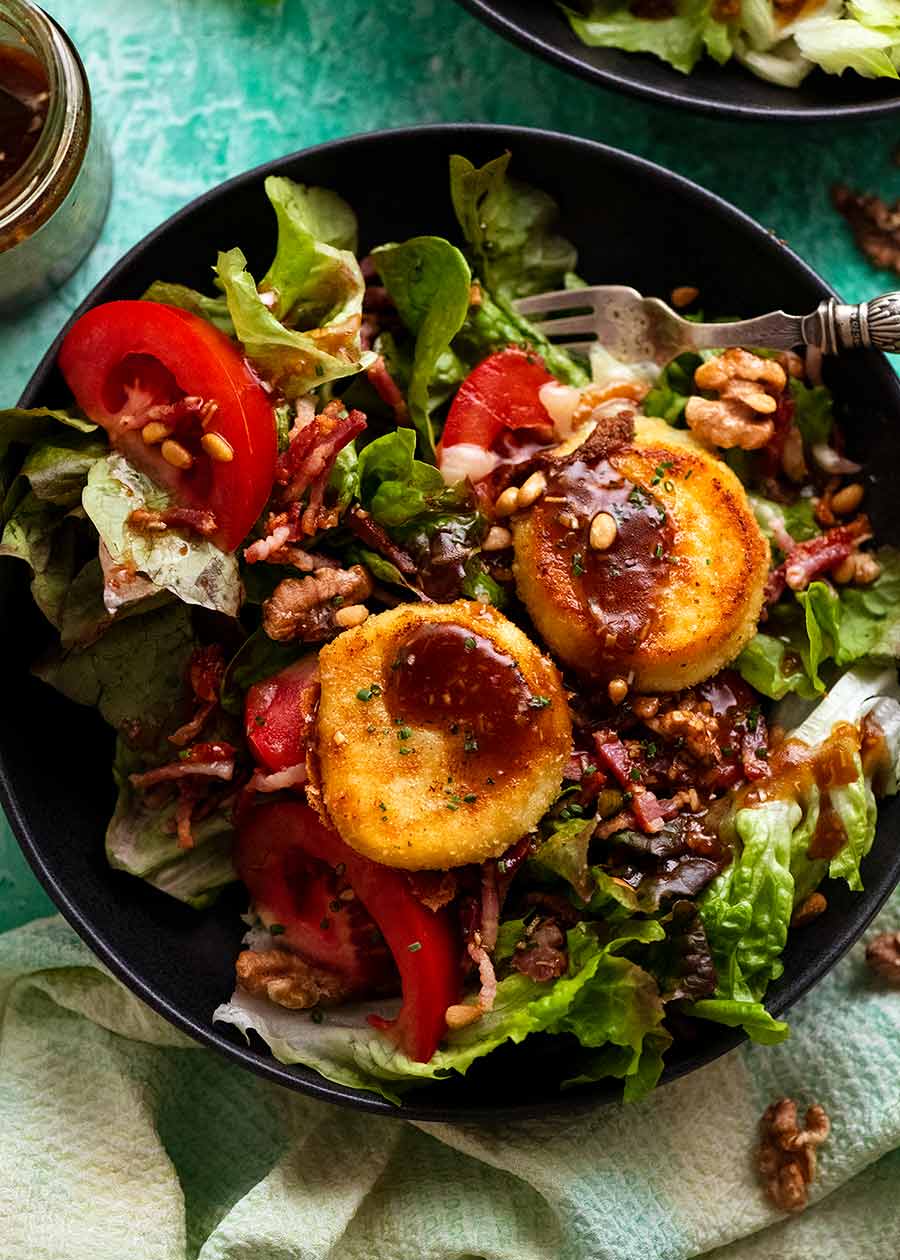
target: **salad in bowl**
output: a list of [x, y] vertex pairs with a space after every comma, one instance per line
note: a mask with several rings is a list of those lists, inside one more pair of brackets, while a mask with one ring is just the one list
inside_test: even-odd
[[557, 231], [554, 201], [510, 176], [508, 153], [480, 168], [454, 156], [449, 175], [459, 243], [426, 234], [358, 254], [355, 213], [335, 192], [272, 176], [264, 184], [279, 230], [269, 269], [255, 277], [238, 247], [219, 254], [208, 293], [162, 278], [140, 299], [95, 305], [66, 332], [58, 357], [73, 405], [0, 413], [4, 484], [2, 554], [31, 566], [33, 598], [56, 634], [34, 671], [71, 700], [96, 707], [116, 733], [116, 805], [105, 836], [108, 863], [202, 913], [228, 884], [243, 885], [246, 935], [234, 962], [235, 986], [209, 1018], [261, 1037], [277, 1058], [395, 1101], [415, 1085], [457, 1076], [501, 1045], [541, 1036], [566, 1040], [570, 1084], [618, 1078], [630, 1100], [654, 1088], [671, 1044], [712, 1021], [771, 1044], [789, 1034], [763, 1003], [789, 936], [824, 911], [827, 876], [861, 889], [881, 796], [896, 791], [900, 748], [898, 555], [876, 544], [865, 508], [865, 472], [849, 459], [817, 362], [748, 348], [683, 356], [665, 368], [617, 362], [599, 346], [587, 362], [544, 340], [514, 309], [517, 297], [579, 283], [575, 249]]
[[797, 88], [816, 67], [833, 76], [848, 72], [872, 79], [900, 77], [900, 6], [892, 0], [660, 0], [569, 0], [561, 5], [577, 37], [589, 46], [653, 54], [685, 75], [706, 55], [722, 65], [733, 57], [761, 79], [788, 88]]

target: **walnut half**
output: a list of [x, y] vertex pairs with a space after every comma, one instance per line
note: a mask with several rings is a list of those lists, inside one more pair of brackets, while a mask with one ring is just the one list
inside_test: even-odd
[[866, 951], [866, 960], [872, 971], [891, 985], [900, 986], [900, 932], [885, 932], [873, 939], [868, 945]]
[[796, 1102], [783, 1097], [768, 1107], [762, 1118], [758, 1165], [769, 1198], [779, 1211], [800, 1212], [807, 1206], [809, 1185], [815, 1180], [817, 1159], [816, 1150], [830, 1134], [830, 1121], [824, 1109], [817, 1103], [807, 1108], [803, 1129], [799, 1125]]
[[281, 1006], [291, 1009], [307, 1009], [322, 1004], [341, 1002], [346, 995], [342, 982], [338, 976], [310, 964], [300, 957], [286, 950], [273, 949], [265, 951], [244, 950], [240, 953], [236, 961], [236, 976], [239, 985], [252, 996], [265, 997]]
[[787, 379], [784, 368], [775, 359], [764, 359], [741, 348], [733, 348], [700, 365], [695, 372], [695, 384], [698, 389], [718, 393], [718, 399], [709, 399], [693, 394], [686, 404], [685, 417], [689, 426], [699, 438], [711, 444], [726, 448], [737, 447], [750, 451], [766, 445], [774, 434], [774, 423], [770, 418], [777, 409], [779, 397], [785, 387]]
[[269, 638], [279, 642], [298, 640], [306, 642], [321, 642], [331, 637], [340, 625], [335, 616], [342, 607], [359, 603], [372, 595], [372, 583], [367, 571], [358, 564], [346, 569], [321, 568], [302, 578], [287, 578], [281, 581], [262, 607], [264, 629]]

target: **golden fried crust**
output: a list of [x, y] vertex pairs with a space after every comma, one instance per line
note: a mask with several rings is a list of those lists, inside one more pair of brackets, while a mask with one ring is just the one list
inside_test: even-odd
[[[666, 520], [665, 548], [656, 542], [646, 571], [652, 575], [652, 590], [634, 593], [633, 577], [623, 577], [617, 590], [611, 586], [610, 615], [622, 621], [630, 611], [643, 639], [620, 634], [616, 642], [588, 605], [584, 577], [574, 572], [569, 552], [560, 552], [548, 523], [549, 514], [565, 512], [565, 505], [539, 500], [532, 511], [513, 518], [517, 588], [543, 638], [561, 659], [579, 672], [605, 679], [632, 674], [634, 690], [645, 692], [676, 690], [703, 680], [733, 660], [756, 631], [769, 564], [769, 550], [738, 479], [723, 462], [687, 434], [672, 429], [662, 421], [640, 417], [634, 441], [609, 457], [614, 470], [651, 494]], [[590, 557], [587, 519], [580, 520], [584, 554]], [[623, 597], [642, 601], [630, 609], [621, 605]], [[607, 554], [614, 561], [618, 538]]]
[[[318, 723], [318, 745], [323, 803], [339, 834], [357, 851], [385, 865], [410, 869], [444, 869], [497, 857], [535, 826], [557, 795], [571, 747], [571, 721], [559, 671], [517, 627], [490, 606], [462, 600], [449, 605], [404, 605], [378, 615], [340, 636], [320, 651], [321, 695]], [[515, 662], [515, 683], [508, 706], [497, 706], [498, 692], [492, 693], [492, 705], [510, 711], [525, 697], [521, 720], [501, 739], [473, 735], [466, 722], [443, 710], [434, 720], [418, 720], [403, 712], [396, 665], [412, 636], [440, 626], [459, 627], [467, 642], [484, 644]], [[477, 664], [473, 656], [456, 675], [463, 688]], [[496, 721], [509, 721], [508, 713], [499, 712]], [[475, 687], [475, 700], [488, 693]]]

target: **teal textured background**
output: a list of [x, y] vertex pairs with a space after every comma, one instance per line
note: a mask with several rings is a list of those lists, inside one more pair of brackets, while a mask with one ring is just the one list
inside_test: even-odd
[[[82, 267], [52, 298], [0, 326], [0, 406], [13, 405], [47, 345], [76, 305], [122, 253], [188, 200], [248, 167], [324, 140], [372, 129], [435, 121], [492, 121], [544, 127], [581, 134], [640, 154], [683, 173], [740, 206], [793, 247], [847, 298], [858, 300], [892, 286], [889, 277], [874, 271], [859, 257], [843, 224], [829, 207], [829, 186], [839, 180], [892, 197], [900, 196], [900, 171], [890, 159], [900, 136], [900, 113], [894, 120], [823, 127], [724, 123], [641, 102], [587, 86], [504, 42], [449, 0], [286, 0], [278, 4], [241, 0], [44, 0], [44, 7], [70, 32], [86, 64], [98, 113], [110, 140], [114, 165], [113, 199], [102, 238]], [[0, 930], [51, 909], [0, 818]]]

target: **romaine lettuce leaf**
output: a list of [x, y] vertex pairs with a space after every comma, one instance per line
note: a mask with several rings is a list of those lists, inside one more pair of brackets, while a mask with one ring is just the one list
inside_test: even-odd
[[833, 395], [826, 386], [807, 386], [797, 378], [791, 378], [789, 385], [791, 396], [795, 404], [794, 419], [807, 446], [825, 443], [829, 441], [834, 426], [833, 407]]
[[577, 267], [577, 251], [572, 244], [552, 230], [559, 216], [558, 206], [550, 195], [510, 176], [508, 172], [510, 156], [508, 152], [478, 168], [459, 154], [450, 157], [450, 188], [453, 207], [470, 252], [477, 274], [494, 296], [506, 301], [564, 287]]
[[31, 593], [35, 602], [49, 622], [58, 630], [62, 624], [63, 612], [71, 584], [78, 569], [79, 541], [85, 530], [84, 523], [77, 516], [38, 497], [33, 491], [29, 491], [8, 520], [0, 538], [0, 555], [24, 560], [32, 569]]
[[[731, 823], [737, 848], [731, 865], [717, 877], [698, 902], [718, 977], [714, 1003], [699, 1002], [690, 1012], [734, 1026], [743, 1025], [751, 1036], [775, 1037], [759, 1006], [770, 981], [782, 973], [781, 957], [793, 910], [818, 884], [826, 872], [833, 878], [844, 878], [852, 890], [862, 889], [860, 864], [872, 846], [876, 822], [875, 796], [857, 751], [854, 760], [856, 777], [848, 784], [825, 789], [813, 783], [798, 797], [775, 797], [738, 809]], [[891, 767], [887, 787], [896, 791], [900, 744], [900, 691], [895, 668], [880, 669], [869, 664], [848, 672], [790, 736], [814, 749], [828, 739], [837, 723], [857, 724], [873, 709], [886, 737]], [[809, 854], [821, 813], [826, 807], [840, 818], [846, 837], [843, 847], [830, 861]]]
[[146, 577], [155, 588], [169, 591], [183, 601], [234, 616], [239, 612], [241, 600], [240, 572], [236, 556], [222, 551], [206, 538], [173, 530], [146, 532], [134, 529], [128, 523], [129, 514], [141, 507], [159, 510], [171, 505], [168, 496], [146, 476], [134, 468], [119, 454], [113, 453], [92, 465], [82, 497], [84, 509], [97, 530], [114, 563]]
[[441, 360], [465, 320], [470, 304], [471, 274], [465, 259], [458, 249], [442, 238], [423, 236], [398, 244], [383, 245], [373, 251], [379, 272], [405, 326], [415, 337], [415, 348], [408, 386], [408, 399], [411, 417], [421, 440], [423, 456], [434, 459], [434, 438], [430, 420], [431, 400], [429, 391]]
[[[413, 1084], [467, 1071], [471, 1064], [504, 1042], [518, 1043], [534, 1032], [570, 1032], [592, 1050], [601, 1046], [615, 1046], [622, 1052], [606, 1070], [626, 1079], [626, 1095], [633, 1098], [653, 1087], [662, 1064], [658, 1046], [669, 1038], [662, 1025], [663, 1005], [652, 979], [619, 953], [626, 945], [662, 939], [665, 930], [649, 919], [616, 924], [613, 936], [604, 942], [596, 929], [581, 923], [568, 934], [570, 961], [568, 974], [543, 985], [515, 972], [499, 983], [494, 1009], [463, 1029], [450, 1031], [443, 1045], [427, 1064], [413, 1062], [400, 1053], [389, 1039], [366, 1024], [372, 1003], [317, 1013], [317, 1023], [305, 1012], [291, 1012], [237, 990], [230, 1001], [217, 1009], [213, 1019], [259, 1033], [282, 1063], [304, 1063], [334, 1081], [377, 1092], [394, 1102]], [[378, 1006], [384, 1015], [396, 1014], [397, 1002]], [[603, 1063], [595, 1057], [596, 1071]]]
[[511, 345], [532, 349], [542, 358], [548, 371], [559, 380], [570, 385], [583, 386], [590, 382], [590, 374], [585, 366], [578, 362], [562, 347], [551, 343], [536, 330], [525, 317], [518, 314], [499, 299], [495, 300], [487, 290], [483, 287], [480, 302], [471, 308], [453, 344], [455, 353], [472, 368], [491, 353]]

